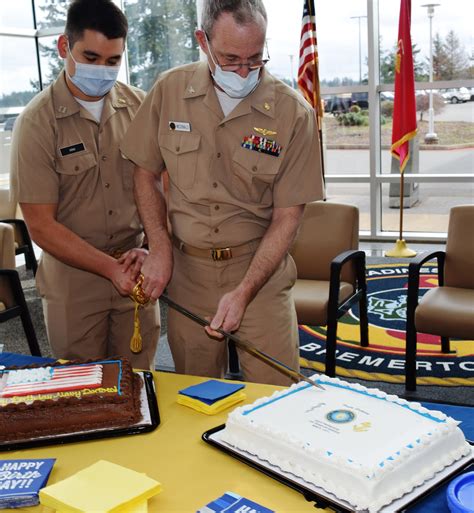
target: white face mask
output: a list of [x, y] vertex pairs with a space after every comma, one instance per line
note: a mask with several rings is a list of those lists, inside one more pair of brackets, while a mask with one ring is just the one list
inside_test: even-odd
[[242, 77], [237, 73], [229, 71], [224, 71], [215, 60], [210, 49], [209, 41], [206, 34], [206, 39], [208, 46], [210, 55], [215, 67], [214, 73], [211, 72], [215, 82], [230, 98], [244, 98], [250, 94], [257, 86], [259, 82], [260, 69], [250, 71], [246, 78]]
[[214, 73], [212, 75], [215, 82], [226, 94], [232, 98], [243, 98], [249, 95], [257, 86], [259, 82], [259, 77], [260, 69], [250, 71], [246, 78], [242, 77], [235, 72], [224, 71], [218, 64], [216, 64]]

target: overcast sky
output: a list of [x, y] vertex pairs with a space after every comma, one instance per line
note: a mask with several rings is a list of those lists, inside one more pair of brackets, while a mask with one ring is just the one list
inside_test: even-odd
[[[320, 77], [328, 79], [346, 76], [357, 80], [359, 76], [359, 19], [354, 17], [367, 15], [367, 0], [315, 0], [316, 20], [320, 65]], [[264, 0], [269, 17], [268, 34], [268, 43], [271, 59], [270, 70], [279, 77], [290, 77], [292, 72], [296, 78], [298, 65], [299, 45], [303, 0]], [[0, 95], [16, 90], [28, 89], [34, 60], [34, 46], [32, 41], [24, 38], [8, 38], [0, 37]], [[437, 31], [444, 38], [450, 30], [454, 30], [469, 55], [474, 55], [474, 39], [472, 25], [474, 17], [474, 2], [470, 0], [439, 0], [440, 6], [436, 7], [433, 22], [433, 36]], [[31, 0], [0, 0], [0, 26], [17, 27], [25, 28], [31, 26]], [[380, 29], [383, 49], [392, 49], [396, 43], [400, 0], [380, 0]], [[429, 21], [426, 7], [422, 7], [428, 0], [412, 0], [412, 40], [421, 50], [423, 57], [429, 57]], [[367, 54], [367, 18], [360, 18], [361, 60], [361, 73], [363, 78], [367, 72], [366, 62]]]

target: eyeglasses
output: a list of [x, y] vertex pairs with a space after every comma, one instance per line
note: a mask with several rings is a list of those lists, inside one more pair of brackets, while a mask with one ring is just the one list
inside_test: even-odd
[[[237, 72], [245, 67], [250, 71], [258, 70], [262, 68], [269, 62], [270, 58], [268, 51], [267, 43], [265, 41], [265, 48], [268, 58], [264, 59], [259, 59], [250, 61], [246, 63], [238, 63], [220, 64], [214, 52], [211, 52], [215, 55], [212, 55], [213, 58], [223, 71], [233, 72]], [[205, 33], [208, 44], [209, 50], [211, 47], [210, 42], [207, 35]]]
[[236, 72], [245, 67], [246, 67], [251, 71], [257, 70], [262, 68], [268, 63], [270, 59], [264, 59], [260, 60], [250, 61], [247, 63], [220, 64], [221, 70], [232, 72]]

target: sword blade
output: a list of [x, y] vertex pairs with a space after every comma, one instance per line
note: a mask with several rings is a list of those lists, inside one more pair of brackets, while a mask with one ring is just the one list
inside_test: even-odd
[[[304, 381], [319, 389], [324, 390], [324, 387], [314, 381], [269, 355], [258, 349], [251, 343], [238, 337], [237, 336], [219, 328], [215, 330], [228, 339], [232, 341], [240, 348], [273, 368], [296, 382]], [[210, 326], [210, 322], [173, 301], [167, 295], [163, 294], [158, 298], [169, 306], [202, 326]]]

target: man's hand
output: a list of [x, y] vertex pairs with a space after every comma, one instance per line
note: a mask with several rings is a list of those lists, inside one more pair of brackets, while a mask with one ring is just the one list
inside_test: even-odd
[[208, 335], [217, 338], [222, 339], [223, 335], [216, 331], [214, 331], [218, 328], [228, 332], [234, 332], [239, 328], [246, 309], [250, 301], [250, 297], [246, 294], [239, 287], [223, 295], [219, 302], [216, 314], [211, 321], [210, 326], [206, 326], [205, 329]]
[[112, 262], [112, 267], [109, 271], [108, 275], [110, 280], [119, 293], [123, 296], [127, 296], [131, 294], [136, 284], [136, 277], [129, 271], [124, 273], [123, 266], [117, 261]]
[[117, 262], [122, 265], [122, 273], [129, 273], [133, 280], [137, 280], [139, 274], [143, 264], [148, 254], [148, 250], [141, 248], [133, 248], [122, 254], [118, 259]]
[[156, 254], [150, 252], [145, 259], [141, 269], [141, 273], [144, 277], [142, 288], [144, 294], [154, 300], [158, 299], [163, 292], [171, 277], [172, 271], [172, 261], [171, 257], [168, 253]]

